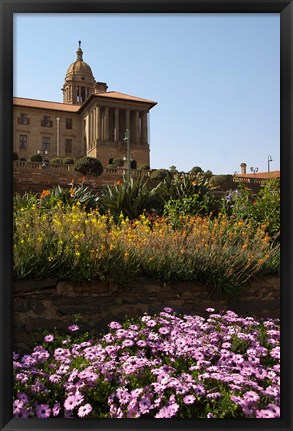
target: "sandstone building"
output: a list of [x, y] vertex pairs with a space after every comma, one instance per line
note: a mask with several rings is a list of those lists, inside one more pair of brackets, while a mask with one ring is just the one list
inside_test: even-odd
[[28, 160], [30, 155], [38, 152], [43, 155], [44, 160], [49, 161], [53, 158], [71, 157], [75, 159], [85, 156], [97, 157], [105, 167], [115, 159], [125, 159], [127, 145], [124, 139], [126, 130], [129, 130], [131, 165], [133, 169], [143, 164], [150, 164], [149, 147], [149, 123], [148, 118], [150, 109], [155, 106], [156, 102], [125, 94], [114, 91], [109, 91], [106, 83], [96, 81], [89, 65], [83, 61], [83, 52], [79, 43], [76, 59], [67, 70], [63, 87], [63, 103], [15, 97], [13, 101], [14, 107], [13, 132], [13, 151], [17, 153], [20, 160]]

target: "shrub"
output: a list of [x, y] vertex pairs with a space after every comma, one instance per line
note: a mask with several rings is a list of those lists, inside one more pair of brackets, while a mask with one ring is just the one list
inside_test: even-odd
[[99, 338], [89, 338], [88, 333], [80, 334], [80, 324], [69, 325], [67, 333], [47, 332], [40, 344], [35, 345], [32, 353], [21, 357], [18, 353], [13, 353], [13, 374], [14, 378], [13, 417], [62, 418], [163, 418], [191, 419], [216, 418], [236, 419], [251, 418], [280, 418], [280, 322], [276, 319], [258, 321], [251, 317], [242, 318], [232, 311], [216, 314], [214, 309], [207, 309], [208, 318], [192, 315], [178, 316], [171, 308], [167, 307], [156, 316], [146, 315], [122, 323], [110, 322], [108, 333]]
[[205, 178], [209, 178], [208, 179], [212, 177], [213, 175], [212, 171], [210, 170], [208, 170], [204, 172], [204, 173]]
[[197, 166], [196, 166], [194, 167], [190, 170], [191, 175], [192, 174], [196, 174], [195, 175], [199, 173], [202, 173], [203, 171], [201, 167]]
[[178, 171], [175, 165], [173, 165], [169, 167], [169, 171], [173, 174], [179, 173], [178, 172]]
[[244, 185], [239, 185], [237, 190], [227, 192], [225, 197], [222, 201], [222, 211], [229, 215], [233, 215], [236, 220], [246, 219], [251, 221], [255, 230], [261, 226], [265, 226], [265, 230], [271, 238], [278, 240], [280, 235], [280, 183], [278, 179], [271, 179], [262, 184], [259, 193], [255, 194], [248, 188]]
[[18, 153], [14, 151], [13, 152], [13, 160], [18, 160], [19, 158]]
[[31, 155], [30, 154], [29, 161], [33, 162], [37, 162], [41, 163], [43, 160], [43, 158], [41, 154], [36, 153]]
[[210, 178], [210, 184], [211, 186], [225, 191], [230, 189], [232, 184], [232, 175], [215, 175]]
[[53, 158], [50, 160], [50, 164], [61, 164], [63, 163], [63, 159], [58, 157], [57, 158]]
[[123, 159], [119, 158], [117, 158], [113, 160], [112, 164], [116, 167], [122, 167], [124, 166], [124, 162]]
[[147, 164], [140, 164], [138, 167], [139, 170], [150, 170], [150, 166]]
[[103, 166], [101, 162], [97, 159], [92, 157], [83, 157], [77, 161], [75, 167], [75, 171], [76, 171], [84, 175], [88, 175], [99, 176], [103, 173]]
[[74, 159], [69, 157], [65, 157], [64, 159], [63, 157], [63, 164], [74, 164]]
[[[46, 210], [46, 200], [50, 201], [50, 194], [44, 192], [42, 206], [33, 205], [29, 208], [22, 207], [14, 212], [14, 274], [16, 278], [32, 277], [41, 278], [50, 276], [78, 280], [102, 277], [110, 281], [125, 282], [137, 275], [147, 275], [163, 281], [178, 280], [199, 280], [208, 285], [211, 290], [234, 294], [250, 278], [259, 274], [277, 273], [279, 266], [279, 245], [271, 244], [263, 226], [255, 231], [250, 221], [237, 221], [224, 215], [215, 218], [194, 216], [193, 217], [181, 216], [176, 229], [163, 218], [155, 218], [152, 222], [144, 215], [133, 221], [128, 220], [121, 215], [115, 206], [120, 197], [124, 199], [125, 190], [120, 188], [112, 194], [118, 193], [114, 201], [114, 210], [110, 209], [119, 223], [115, 224], [112, 216], [108, 214], [102, 215], [95, 211], [85, 212], [77, 201], [71, 206], [58, 203]], [[137, 185], [132, 187], [137, 196], [136, 204], [130, 203], [130, 211], [137, 211], [141, 203], [142, 210], [145, 206], [140, 199], [140, 192], [145, 193], [144, 188]], [[128, 193], [127, 200], [135, 194]]]
[[[209, 186], [209, 182], [200, 174], [195, 175], [190, 173], [186, 174], [178, 173], [174, 175], [169, 174], [166, 178], [161, 181], [156, 188], [156, 193], [159, 198], [161, 203], [161, 207], [165, 208], [164, 207], [170, 200], [174, 201], [183, 199], [187, 198], [191, 198], [195, 195], [198, 195], [192, 199], [195, 204], [195, 199], [201, 205], [203, 209], [206, 204], [213, 201], [213, 197], [210, 192]], [[207, 213], [209, 213], [208, 207], [206, 206]]]
[[156, 203], [156, 196], [153, 190], [148, 189], [148, 181], [144, 178], [142, 178], [135, 180], [131, 177], [130, 181], [119, 181], [113, 185], [109, 185], [103, 188], [99, 197], [98, 198], [98, 205], [101, 212], [105, 214], [109, 211], [116, 221], [119, 220], [120, 214], [132, 220], [138, 217], [146, 210], [148, 211], [155, 207]]
[[160, 181], [166, 178], [166, 177], [170, 175], [169, 171], [166, 169], [156, 169], [151, 172], [150, 178], [153, 180], [158, 180]]

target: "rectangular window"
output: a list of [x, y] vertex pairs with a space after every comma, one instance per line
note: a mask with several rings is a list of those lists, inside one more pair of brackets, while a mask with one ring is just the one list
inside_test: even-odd
[[50, 151], [50, 137], [43, 137], [42, 144], [42, 148], [43, 152], [45, 155], [49, 153]]
[[18, 124], [27, 125], [31, 124], [30, 123], [30, 119], [28, 118], [26, 113], [20, 113], [20, 116], [18, 118]]
[[22, 150], [27, 150], [27, 135], [20, 135], [19, 138], [19, 149]]
[[53, 125], [53, 121], [50, 120], [50, 116], [43, 116], [43, 119], [41, 121], [41, 126], [46, 127], [52, 127]]
[[72, 154], [72, 139], [65, 139], [65, 153], [68, 154]]
[[70, 118], [66, 118], [65, 121], [65, 128], [68, 129], [72, 129], [72, 119]]

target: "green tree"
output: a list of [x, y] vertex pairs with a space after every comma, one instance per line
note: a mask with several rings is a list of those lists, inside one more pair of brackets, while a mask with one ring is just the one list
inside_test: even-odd
[[41, 163], [43, 160], [43, 158], [41, 154], [35, 153], [31, 155], [30, 154], [29, 161], [33, 162], [37, 162]]
[[75, 170], [83, 175], [85, 175], [100, 176], [103, 172], [103, 165], [98, 159], [91, 157], [86, 156], [78, 160], [75, 166]]

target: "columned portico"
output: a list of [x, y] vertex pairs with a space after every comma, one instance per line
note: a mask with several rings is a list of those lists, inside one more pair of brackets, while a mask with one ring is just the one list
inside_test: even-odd
[[104, 140], [109, 140], [109, 109], [107, 106], [104, 110]]
[[117, 107], [115, 110], [115, 120], [114, 137], [114, 141], [117, 142], [119, 141], [119, 110]]
[[95, 109], [96, 113], [96, 140], [99, 141], [102, 139], [101, 128], [101, 109], [100, 107], [96, 107]]
[[[22, 157], [28, 158], [32, 152], [37, 150], [45, 134], [46, 145], [50, 145], [49, 161], [55, 157], [64, 157], [79, 158], [84, 156], [97, 157], [102, 163], [105, 168], [116, 159], [123, 159], [126, 155], [126, 143], [124, 139], [126, 130], [129, 129], [131, 159], [133, 168], [143, 164], [149, 164], [148, 121], [148, 113], [155, 106], [157, 102], [113, 91], [108, 91], [107, 83], [96, 81], [89, 65], [83, 61], [83, 54], [80, 41], [76, 59], [67, 70], [63, 86], [63, 103], [16, 98], [14, 100], [16, 112], [14, 120], [17, 127], [14, 131], [14, 150]], [[60, 118], [60, 122], [53, 121], [54, 118]]]
[[142, 115], [141, 129], [142, 139], [142, 144], [147, 144], [148, 142], [147, 118], [147, 113], [145, 112], [143, 112]]

